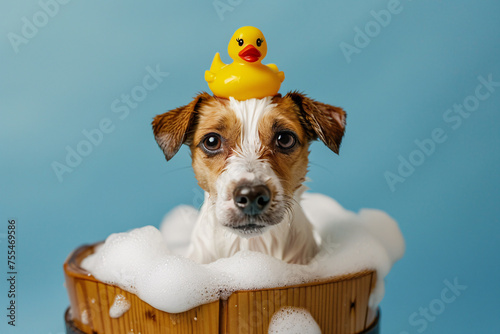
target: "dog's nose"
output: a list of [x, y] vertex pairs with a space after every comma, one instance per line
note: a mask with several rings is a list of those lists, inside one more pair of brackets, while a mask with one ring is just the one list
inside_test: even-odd
[[233, 199], [236, 206], [246, 214], [251, 215], [256, 215], [261, 213], [267, 208], [270, 201], [270, 191], [268, 187], [264, 185], [250, 186], [240, 186], [236, 188], [233, 194]]

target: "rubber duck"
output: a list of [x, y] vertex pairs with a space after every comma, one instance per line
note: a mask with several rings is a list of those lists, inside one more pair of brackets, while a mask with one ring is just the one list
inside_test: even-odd
[[209, 87], [214, 95], [219, 97], [226, 98], [232, 97], [237, 100], [246, 100], [252, 98], [262, 98], [268, 96], [273, 96], [278, 93], [281, 83], [284, 79], [284, 72], [278, 70], [278, 67], [274, 64], [265, 65], [261, 63], [267, 53], [267, 43], [262, 32], [257, 28], [250, 26], [246, 26], [238, 29], [233, 35], [229, 43], [228, 50], [229, 56], [233, 59], [233, 63], [229, 64], [225, 64], [221, 59], [219, 53], [216, 53], [209, 70], [205, 72], [205, 78]]

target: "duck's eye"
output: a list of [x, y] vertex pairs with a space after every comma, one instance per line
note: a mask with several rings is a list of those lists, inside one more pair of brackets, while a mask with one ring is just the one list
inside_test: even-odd
[[291, 149], [295, 146], [297, 141], [296, 136], [293, 132], [289, 131], [281, 131], [283, 132], [278, 132], [276, 136], [276, 146], [282, 150], [289, 150]]
[[219, 151], [222, 145], [222, 141], [220, 135], [213, 133], [209, 133], [211, 134], [206, 135], [202, 142], [202, 145], [204, 149], [207, 153], [217, 153], [218, 149]]
[[237, 41], [239, 46], [242, 46], [244, 44], [244, 40], [239, 38], [237, 38], [236, 41]]
[[259, 48], [262, 44], [263, 42], [263, 39], [259, 38], [258, 38], [256, 42], [256, 44]]

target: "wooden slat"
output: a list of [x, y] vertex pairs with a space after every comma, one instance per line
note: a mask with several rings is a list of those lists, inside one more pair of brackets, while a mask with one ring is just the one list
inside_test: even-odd
[[[367, 327], [368, 329], [375, 320], [377, 315], [377, 311], [367, 307], [367, 313], [365, 325], [366, 329]], [[370, 283], [370, 293], [374, 288], [377, 280], [377, 276], [375, 271], [372, 271]]]

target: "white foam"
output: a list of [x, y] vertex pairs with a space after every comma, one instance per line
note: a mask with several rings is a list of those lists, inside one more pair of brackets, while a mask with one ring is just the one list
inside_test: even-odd
[[83, 310], [81, 313], [81, 321], [84, 325], [88, 325], [89, 323], [89, 317], [88, 312], [87, 310]]
[[110, 308], [109, 312], [109, 316], [112, 318], [118, 318], [120, 317], [129, 310], [131, 306], [130, 302], [126, 299], [126, 297], [118, 293], [115, 297], [114, 302]]
[[382, 299], [384, 292], [384, 279], [395, 262], [402, 257], [405, 248], [403, 238], [396, 222], [382, 211], [364, 209], [358, 214], [345, 210], [335, 200], [323, 195], [305, 193], [301, 203], [304, 211], [315, 227], [321, 239], [320, 250], [317, 256], [307, 265], [289, 264], [267, 255], [258, 252], [242, 251], [229, 258], [223, 258], [209, 264], [200, 264], [179, 255], [170, 253], [164, 240], [170, 240], [166, 230], [174, 232], [178, 229], [187, 229], [178, 213], [170, 215], [173, 220], [162, 224], [170, 224], [168, 229], [161, 228], [164, 234], [154, 227], [149, 226], [109, 236], [104, 244], [93, 254], [87, 257], [82, 263], [82, 267], [90, 272], [98, 279], [104, 282], [117, 285], [137, 295], [155, 308], [171, 313], [183, 312], [197, 306], [228, 297], [233, 291], [253, 289], [269, 288], [302, 283], [360, 271], [366, 269], [376, 269], [378, 276], [377, 284], [370, 298], [370, 306], [376, 308]]
[[305, 309], [292, 307], [283, 307], [273, 315], [268, 330], [268, 334], [321, 334], [321, 329], [309, 312]]
[[147, 273], [150, 267], [155, 265], [157, 261], [162, 262], [162, 260], [170, 254], [160, 232], [154, 226], [147, 226], [142, 228], [133, 230], [129, 232], [118, 233], [110, 235], [102, 246], [98, 248], [94, 254], [86, 258], [82, 263], [82, 267], [92, 273], [95, 277], [104, 282], [112, 284], [117, 284], [129, 291], [136, 292], [135, 287], [137, 279]]

